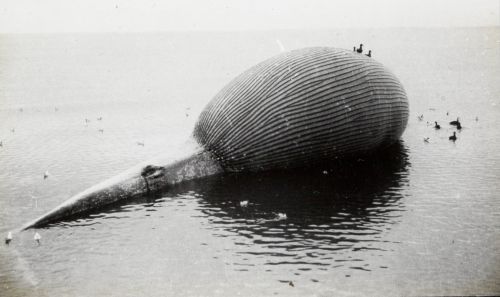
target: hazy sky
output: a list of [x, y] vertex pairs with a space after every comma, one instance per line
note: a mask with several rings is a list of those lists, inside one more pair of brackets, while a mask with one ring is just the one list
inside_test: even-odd
[[183, 30], [253, 30], [309, 28], [371, 27], [494, 26], [500, 26], [500, 0], [345, 0], [341, 1], [327, 0], [199, 0], [159, 1], [99, 0], [0, 0], [0, 32], [117, 32]]

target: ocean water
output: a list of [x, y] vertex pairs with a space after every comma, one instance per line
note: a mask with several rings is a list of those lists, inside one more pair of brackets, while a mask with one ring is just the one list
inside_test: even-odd
[[[0, 35], [0, 235], [16, 228], [50, 210], [74, 194], [155, 155], [168, 152], [188, 139], [200, 111], [224, 84], [249, 67], [280, 52], [280, 43], [287, 50], [310, 46], [331, 46], [349, 49], [361, 42], [374, 53], [373, 57], [397, 74], [406, 89], [410, 104], [410, 120], [400, 142], [382, 155], [323, 168], [254, 174], [224, 174], [182, 184], [154, 197], [143, 197], [117, 204], [78, 218], [36, 230], [42, 235], [41, 246], [33, 242], [34, 229], [15, 234], [11, 245], [0, 245], [0, 296], [230, 296], [489, 295], [500, 294], [500, 132], [500, 28], [486, 28], [422, 29], [394, 29], [310, 31], [98, 34]], [[446, 123], [459, 117], [464, 126], [453, 143], [447, 139], [456, 130]], [[438, 121], [443, 129], [433, 130], [433, 121]], [[249, 207], [239, 206], [246, 199]]]

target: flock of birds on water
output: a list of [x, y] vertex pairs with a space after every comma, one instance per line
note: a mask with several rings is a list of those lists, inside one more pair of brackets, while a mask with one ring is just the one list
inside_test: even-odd
[[[449, 125], [455, 127], [457, 131], [462, 131], [462, 124], [459, 117], [456, 118], [458, 119], [449, 122]], [[454, 142], [458, 140], [457, 136], [456, 131], [453, 131], [453, 135], [449, 136], [448, 138], [449, 140]], [[434, 126], [432, 127], [436, 130], [440, 130], [441, 129], [441, 125], [436, 121], [434, 121]], [[419, 121], [423, 121], [424, 117], [423, 113], [417, 117]], [[426, 137], [422, 140], [426, 143], [429, 143], [430, 137]], [[475, 121], [477, 122], [479, 119], [476, 115]], [[446, 115], [448, 116], [449, 114], [447, 111]], [[429, 122], [426, 123], [429, 125]]]
[[[33, 240], [39, 245], [41, 245], [41, 235], [37, 232], [35, 232]], [[5, 244], [8, 245], [9, 245], [13, 238], [12, 233], [13, 232], [8, 232], [8, 233], [5, 239]]]
[[[86, 126], [88, 126], [91, 121], [90, 119], [86, 118], [84, 119], [85, 125]], [[138, 141], [135, 143], [139, 146], [143, 146], [144, 148], [144, 141]], [[101, 134], [104, 133], [104, 129], [100, 128], [98, 130]], [[103, 117], [101, 116], [97, 118], [98, 121], [102, 121], [103, 119]], [[0, 140], [0, 148], [3, 147], [3, 140]], [[15, 128], [12, 128], [10, 132], [15, 133]], [[60, 110], [57, 107], [56, 106], [54, 109], [56, 112]], [[23, 108], [19, 108], [19, 112], [23, 112], [24, 110]], [[48, 176], [48, 173], [46, 177], [44, 174], [44, 178], [45, 180]]]
[[[458, 117], [457, 116], [457, 120], [456, 120], [449, 122], [450, 125], [456, 127], [457, 130], [460, 131], [462, 130], [462, 125]], [[361, 43], [357, 49], [355, 45], [353, 48], [353, 52], [355, 52], [361, 54], [363, 53], [363, 44]], [[455, 132], [454, 130], [453, 135], [449, 136], [449, 140], [454, 142], [458, 139], [456, 135], [456, 130]], [[435, 122], [434, 120], [434, 128], [437, 130], [441, 129], [441, 127], [436, 120]], [[418, 116], [418, 121], [423, 121], [424, 115], [422, 114]], [[369, 50], [368, 54], [364, 54], [367, 55], [365, 56], [372, 57], [372, 50]], [[423, 142], [429, 143], [429, 137], [425, 137]], [[478, 117], [476, 117], [475, 120], [478, 121]], [[449, 115], [448, 111], [447, 113], [447, 117]]]

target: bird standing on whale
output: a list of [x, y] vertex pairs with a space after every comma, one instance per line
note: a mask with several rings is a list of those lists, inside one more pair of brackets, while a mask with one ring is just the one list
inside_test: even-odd
[[357, 53], [362, 53], [363, 51], [363, 47], [362, 49], [363, 45], [364, 44], [360, 44], [360, 46], [357, 50]]
[[403, 87], [396, 77], [375, 60], [348, 50], [325, 47], [313, 47], [286, 52], [261, 62], [235, 78], [212, 99], [201, 113], [188, 144], [182, 147], [179, 152], [142, 163], [112, 178], [94, 186], [74, 196], [42, 217], [27, 224], [23, 228], [39, 227], [94, 208], [146, 193], [150, 193], [184, 181], [224, 172], [258, 171], [306, 166], [341, 157], [368, 152], [391, 144], [398, 140], [406, 127], [409, 111], [408, 101]]

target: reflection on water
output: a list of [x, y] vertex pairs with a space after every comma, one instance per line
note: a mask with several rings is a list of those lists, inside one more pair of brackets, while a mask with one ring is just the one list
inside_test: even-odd
[[[85, 227], [111, 220], [135, 220], [139, 217], [150, 217], [152, 213], [162, 216], [171, 216], [171, 212], [193, 210], [189, 215], [200, 220], [204, 229], [209, 231], [216, 238], [230, 238], [238, 248], [228, 250], [236, 256], [233, 263], [238, 271], [247, 271], [249, 266], [268, 265], [270, 270], [275, 265], [295, 265], [297, 270], [304, 271], [315, 269], [324, 270], [328, 267], [342, 267], [370, 271], [369, 259], [352, 253], [358, 251], [369, 252], [372, 257], [384, 252], [395, 242], [383, 241], [381, 234], [396, 224], [404, 205], [400, 204], [401, 190], [407, 184], [409, 164], [407, 150], [401, 142], [393, 146], [373, 155], [339, 162], [314, 169], [299, 169], [290, 171], [220, 175], [196, 181], [187, 182], [154, 197], [142, 197], [129, 202], [112, 205], [95, 214], [72, 221], [56, 224], [62, 227]], [[242, 201], [248, 202], [246, 206], [241, 205]]]
[[[405, 207], [398, 202], [402, 193], [393, 189], [401, 189], [403, 184], [407, 183], [408, 161], [406, 150], [401, 143], [392, 148], [367, 160], [359, 159], [348, 161], [320, 170], [297, 170], [293, 171], [247, 174], [236, 174], [220, 177], [197, 188], [196, 192], [204, 197], [199, 209], [208, 217], [207, 229], [211, 230], [215, 236], [234, 236], [236, 244], [249, 247], [239, 252], [244, 256], [249, 254], [261, 259], [266, 265], [297, 264], [307, 271], [311, 266], [328, 266], [339, 265], [348, 260], [332, 256], [344, 250], [370, 250], [382, 252], [385, 248], [378, 235], [397, 222], [398, 212], [403, 211]], [[352, 264], [353, 268], [368, 269], [359, 264]], [[248, 201], [248, 206], [242, 207], [239, 201]], [[352, 261], [364, 261], [361, 259], [352, 259]]]

